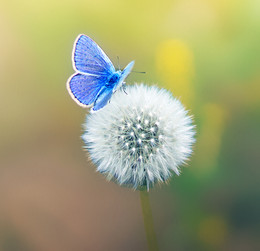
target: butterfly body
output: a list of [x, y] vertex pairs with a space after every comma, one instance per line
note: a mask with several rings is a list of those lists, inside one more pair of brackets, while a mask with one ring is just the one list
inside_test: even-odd
[[115, 70], [115, 68], [110, 60], [100, 47], [91, 39], [85, 35], [79, 35], [75, 42], [72, 57], [73, 66], [76, 73], [70, 77], [67, 83], [67, 88], [72, 98], [81, 106], [86, 107], [93, 105], [92, 111], [96, 111], [104, 107], [109, 101], [116, 90], [121, 87], [124, 81], [131, 71], [135, 61], [130, 62], [123, 70]]
[[120, 78], [121, 72], [118, 71], [115, 73], [110, 77], [109, 77], [107, 85], [109, 88], [110, 86], [114, 88], [115, 86], [116, 88], [116, 82], [117, 84]]

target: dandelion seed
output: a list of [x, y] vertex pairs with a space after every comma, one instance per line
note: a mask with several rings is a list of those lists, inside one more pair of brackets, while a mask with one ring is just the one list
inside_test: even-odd
[[145, 186], [148, 188], [155, 183], [162, 181], [166, 181], [173, 173], [180, 175], [179, 166], [187, 160], [192, 151], [191, 147], [194, 142], [194, 127], [191, 119], [182, 105], [179, 100], [175, 99], [168, 91], [154, 87], [150, 87], [143, 85], [126, 86], [126, 91], [128, 95], [121, 91], [116, 92], [113, 96], [111, 102], [98, 112], [90, 114], [87, 117], [84, 126], [85, 131], [82, 137], [90, 154], [92, 161], [97, 165], [97, 169], [102, 173], [106, 175], [108, 179], [112, 179], [122, 185], [127, 185], [136, 189]]

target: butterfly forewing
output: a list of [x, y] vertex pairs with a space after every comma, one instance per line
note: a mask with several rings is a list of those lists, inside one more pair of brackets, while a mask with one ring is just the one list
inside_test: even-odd
[[115, 85], [114, 90], [115, 90], [122, 85], [122, 84], [126, 78], [130, 73], [134, 65], [134, 61], [131, 61], [124, 69], [121, 73], [120, 77], [117, 84]]
[[85, 35], [79, 35], [75, 42], [74, 47], [73, 58], [75, 70], [80, 72], [83, 73], [96, 75], [100, 75], [109, 76], [115, 72], [115, 68], [110, 60], [103, 51], [92, 39]]

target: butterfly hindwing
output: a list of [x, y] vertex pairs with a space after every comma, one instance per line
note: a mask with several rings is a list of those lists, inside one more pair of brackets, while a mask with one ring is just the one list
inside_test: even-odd
[[86, 106], [90, 105], [95, 102], [101, 89], [104, 88], [104, 83], [106, 83], [107, 78], [104, 76], [86, 75], [78, 73], [76, 73], [69, 79], [67, 84], [67, 88], [72, 97], [78, 104], [82, 106]]
[[103, 51], [92, 39], [85, 35], [79, 35], [75, 42], [74, 47], [73, 56], [74, 67], [76, 71], [89, 74], [98, 75], [103, 75], [108, 76], [115, 72], [115, 69], [112, 63], [105, 53]]
[[111, 98], [113, 93], [113, 89], [111, 88], [103, 88], [98, 95], [98, 96], [94, 104], [94, 106], [92, 110], [95, 111], [96, 111], [102, 108], [108, 103]]

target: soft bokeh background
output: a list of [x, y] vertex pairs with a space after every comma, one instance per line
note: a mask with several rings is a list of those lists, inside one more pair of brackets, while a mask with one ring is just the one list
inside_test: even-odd
[[74, 103], [70, 98], [65, 87], [66, 80], [72, 74], [71, 53], [74, 40], [79, 33], [84, 33], [96, 40], [116, 65], [118, 55], [122, 67], [132, 60], [136, 60], [135, 71], [146, 71], [146, 75], [133, 73], [128, 77], [128, 84], [142, 81], [169, 89], [182, 100], [193, 116], [197, 129], [197, 142], [189, 165], [183, 168], [182, 176], [171, 179], [168, 185], [156, 186], [151, 192], [151, 203], [160, 250], [259, 250], [259, 230], [260, 194], [259, 190], [260, 92], [260, 0], [164, 0], [160, 1], [82, 0], [57, 1], [53, 0], [1, 0], [0, 5], [0, 111], [0, 250], [8, 251], [127, 250], [147, 250], [138, 193], [105, 180], [88, 160], [82, 149], [81, 133], [86, 111]]

